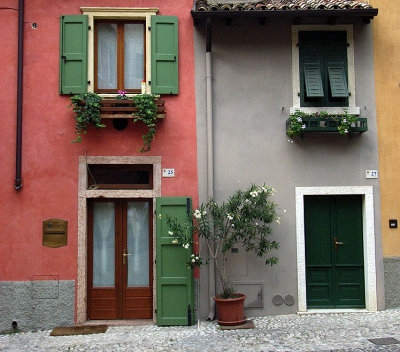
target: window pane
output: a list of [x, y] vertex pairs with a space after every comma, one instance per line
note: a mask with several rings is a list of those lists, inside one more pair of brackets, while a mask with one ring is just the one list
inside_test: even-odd
[[98, 61], [97, 59], [98, 68], [97, 85], [98, 89], [117, 89], [117, 25], [109, 23], [97, 23], [98, 49]]
[[141, 83], [144, 78], [144, 28], [143, 24], [125, 24], [124, 29], [124, 51], [125, 49], [124, 58], [124, 73], [125, 89], [140, 89]]
[[115, 283], [115, 207], [114, 202], [95, 202], [93, 210], [93, 287], [113, 287]]
[[149, 206], [148, 202], [128, 202], [127, 209], [127, 249], [130, 254], [128, 258], [128, 287], [141, 286], [149, 286]]

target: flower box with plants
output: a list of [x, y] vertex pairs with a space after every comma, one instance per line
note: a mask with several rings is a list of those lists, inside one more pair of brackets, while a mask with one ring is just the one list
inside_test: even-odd
[[356, 115], [350, 114], [345, 110], [342, 113], [333, 115], [323, 111], [317, 112], [310, 114], [297, 110], [286, 120], [286, 134], [291, 138], [298, 136], [302, 137], [305, 133], [312, 132], [337, 132], [343, 135], [350, 135], [355, 132], [362, 133], [368, 130], [367, 119], [357, 117]]
[[75, 113], [76, 129], [77, 138], [71, 142], [82, 142], [82, 135], [87, 134], [87, 130], [90, 124], [97, 129], [107, 127], [102, 123], [102, 119], [107, 118], [133, 118], [133, 124], [140, 121], [148, 127], [147, 133], [142, 136], [144, 143], [143, 147], [137, 150], [144, 152], [151, 150], [151, 142], [153, 141], [156, 131], [156, 125], [157, 119], [165, 117], [165, 113], [164, 100], [150, 94], [137, 95], [132, 98], [127, 97], [125, 91], [120, 91], [115, 99], [104, 99], [96, 93], [87, 93], [76, 95], [71, 98], [71, 104], [72, 108]]
[[[279, 250], [279, 243], [271, 238], [273, 228], [272, 223], [280, 223], [280, 218], [277, 214], [277, 205], [269, 198], [276, 192], [272, 187], [251, 185], [247, 190], [238, 190], [231, 195], [228, 200], [218, 205], [211, 197], [190, 215], [189, 225], [183, 224], [175, 218], [167, 217], [167, 223], [170, 229], [169, 234], [174, 238], [172, 243], [178, 244], [188, 249], [193, 242], [192, 234], [199, 239], [199, 243], [206, 243], [209, 258], [215, 262], [215, 267], [222, 286], [222, 292], [214, 298], [217, 304], [218, 320], [221, 325], [238, 325], [245, 322], [244, 313], [244, 306], [245, 294], [236, 293], [228, 282], [226, 270], [226, 257], [236, 245], [242, 245], [247, 252], [252, 252], [258, 256], [265, 259], [265, 264], [273, 265], [278, 262], [278, 257], [269, 255], [271, 251]], [[193, 253], [188, 265], [194, 268], [206, 263], [200, 255], [199, 253]]]

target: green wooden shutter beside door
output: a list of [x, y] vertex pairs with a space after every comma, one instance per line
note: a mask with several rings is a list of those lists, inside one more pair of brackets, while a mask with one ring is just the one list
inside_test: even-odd
[[[192, 252], [191, 248], [185, 249], [179, 245], [172, 244], [173, 239], [168, 233], [169, 229], [165, 220], [165, 215], [175, 217], [181, 222], [188, 221], [187, 213], [191, 211], [191, 199], [182, 197], [162, 197], [156, 199], [156, 261], [157, 321], [157, 325], [188, 325], [193, 323], [193, 277], [192, 270], [186, 266]], [[188, 321], [189, 309], [192, 321]]]
[[60, 23], [60, 94], [78, 94], [87, 92], [87, 65], [88, 39], [88, 19], [87, 15], [67, 15], [65, 16], [61, 16]]
[[175, 16], [157, 16], [151, 16], [151, 90], [153, 94], [178, 94], [179, 90], [178, 83], [178, 18]]

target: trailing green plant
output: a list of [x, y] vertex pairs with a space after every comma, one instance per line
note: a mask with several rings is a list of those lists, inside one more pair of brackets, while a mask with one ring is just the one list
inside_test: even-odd
[[134, 116], [133, 123], [140, 121], [146, 125], [147, 129], [147, 133], [141, 136], [144, 142], [143, 147], [137, 150], [140, 152], [146, 152], [151, 150], [151, 143], [153, 140], [156, 132], [157, 110], [157, 106], [154, 100], [155, 96], [151, 94], [141, 94], [143, 95], [138, 95], [133, 98], [135, 104], [139, 111], [132, 116]]
[[96, 128], [102, 128], [106, 126], [101, 123], [100, 112], [101, 107], [100, 103], [102, 99], [98, 94], [89, 92], [73, 96], [69, 99], [72, 101], [70, 105], [75, 113], [74, 117], [76, 122], [76, 139], [71, 142], [74, 143], [78, 142], [81, 143], [82, 139], [82, 135], [87, 133], [88, 126], [91, 125]]
[[[238, 190], [231, 195], [226, 202], [218, 205], [211, 196], [207, 202], [202, 204], [189, 215], [189, 222], [183, 223], [172, 217], [166, 215], [166, 222], [170, 229], [169, 235], [173, 237], [172, 244], [178, 244], [188, 250], [193, 244], [193, 235], [205, 240], [210, 258], [214, 260], [217, 272], [222, 285], [222, 292], [220, 296], [224, 298], [231, 298], [234, 290], [229, 286], [226, 273], [226, 257], [236, 245], [242, 245], [247, 252], [253, 252], [259, 257], [265, 258], [265, 264], [273, 265], [278, 262], [277, 256], [270, 256], [270, 252], [279, 249], [279, 242], [270, 239], [273, 221], [280, 224], [280, 218], [277, 214], [277, 205], [269, 199], [275, 192], [273, 187], [251, 185], [247, 190]], [[191, 268], [203, 265], [203, 260], [198, 253], [193, 253], [188, 264]], [[218, 255], [222, 256], [221, 261], [217, 260]]]
[[330, 114], [326, 111], [322, 111], [313, 113], [306, 113], [299, 110], [295, 110], [295, 112], [289, 116], [289, 127], [286, 133], [291, 138], [302, 134], [304, 129], [307, 127], [305, 123], [305, 119], [314, 118], [323, 118], [334, 121], [338, 122], [338, 132], [343, 135], [347, 135], [350, 131], [352, 126], [356, 125], [357, 119], [356, 115], [350, 114], [348, 112], [345, 108], [342, 113], [336, 114]]

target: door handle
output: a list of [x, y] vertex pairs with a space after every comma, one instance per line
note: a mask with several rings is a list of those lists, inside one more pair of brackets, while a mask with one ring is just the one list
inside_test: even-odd
[[126, 253], [126, 249], [124, 249], [123, 252], [123, 265], [127, 264], [126, 263], [126, 257], [132, 254], [128, 253]]
[[337, 237], [335, 237], [334, 240], [334, 246], [336, 251], [338, 249], [338, 245], [344, 245], [344, 244], [343, 242], [339, 242], [337, 241]]

